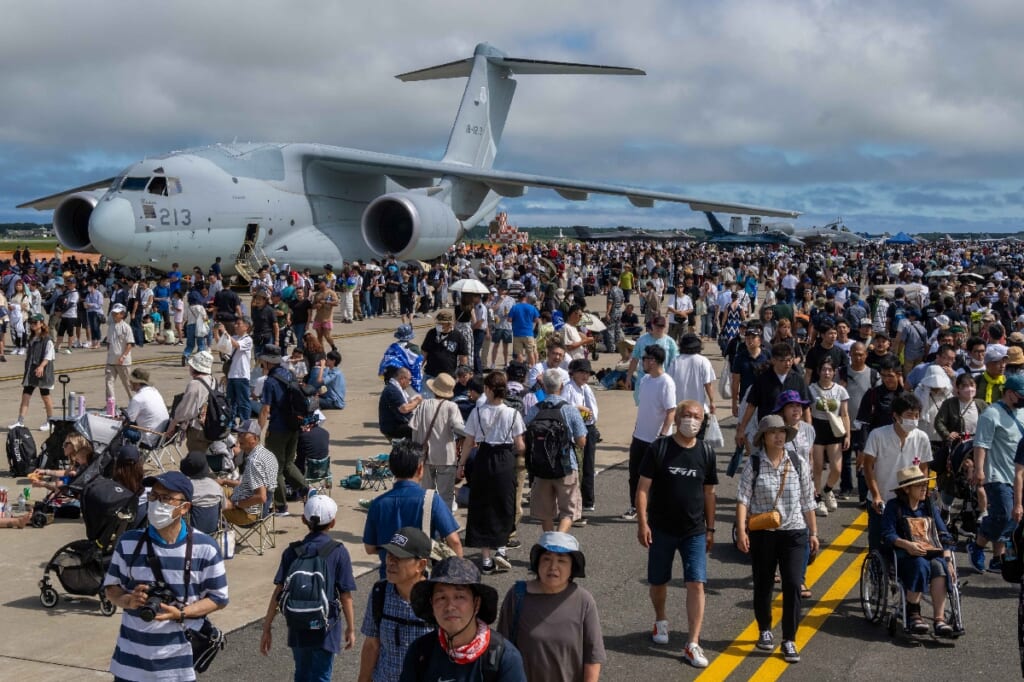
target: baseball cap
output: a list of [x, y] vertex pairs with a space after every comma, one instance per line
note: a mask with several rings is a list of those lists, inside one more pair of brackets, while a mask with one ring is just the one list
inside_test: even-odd
[[182, 494], [187, 501], [191, 502], [194, 490], [191, 480], [184, 474], [179, 471], [170, 471], [154, 476], [145, 477], [142, 482], [144, 486], [150, 487], [158, 483], [172, 492], [177, 492]]
[[415, 558], [419, 559], [430, 558], [432, 545], [430, 538], [424, 534], [421, 529], [412, 526], [402, 528], [395, 532], [390, 541], [382, 547], [387, 553], [399, 558]]
[[1003, 387], [1004, 391], [1010, 390], [1020, 395], [1024, 396], [1024, 376], [1017, 374], [1006, 376], [1006, 381]]
[[314, 526], [322, 526], [331, 523], [336, 517], [338, 509], [336, 502], [328, 496], [319, 494], [311, 497], [306, 501], [303, 512], [303, 517]]
[[998, 344], [995, 344], [988, 347], [985, 354], [984, 361], [987, 363], [994, 362], [998, 362], [1006, 358], [1006, 348]]

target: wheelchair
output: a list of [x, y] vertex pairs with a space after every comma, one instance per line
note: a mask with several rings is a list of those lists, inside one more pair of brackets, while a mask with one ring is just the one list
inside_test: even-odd
[[[881, 623], [885, 625], [890, 636], [894, 637], [901, 632], [905, 635], [922, 636], [912, 631], [908, 622], [906, 591], [899, 579], [895, 551], [889, 547], [870, 550], [863, 562], [861, 570], [860, 589], [861, 606], [865, 619], [874, 624]], [[945, 621], [954, 629], [950, 639], [957, 639], [965, 634], [961, 606], [960, 583], [955, 555], [953, 551], [947, 561], [950, 575], [947, 579], [947, 589], [945, 609]], [[926, 589], [922, 599], [922, 607], [931, 601]]]

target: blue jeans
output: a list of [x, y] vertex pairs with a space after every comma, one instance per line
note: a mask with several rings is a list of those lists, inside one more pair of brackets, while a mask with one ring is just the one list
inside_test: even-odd
[[332, 677], [334, 654], [320, 647], [292, 647], [293, 658], [295, 663], [295, 671], [294, 678], [295, 682], [330, 682]]
[[232, 410], [232, 421], [239, 422], [250, 418], [251, 414], [250, 391], [251, 387], [249, 379], [229, 378], [227, 384], [226, 399]]
[[196, 323], [190, 323], [185, 326], [186, 339], [186, 343], [183, 355], [187, 358], [194, 352], [199, 351], [203, 351], [207, 349], [206, 337], [196, 337]]
[[1016, 525], [1012, 519], [1013, 491], [1011, 484], [992, 482], [984, 485], [988, 500], [987, 506], [988, 514], [982, 521], [979, 531], [981, 536], [995, 542], [1009, 542], [1011, 534]]
[[93, 311], [87, 311], [86, 317], [87, 319], [90, 340], [94, 342], [99, 342], [102, 337], [99, 318], [101, 313]]
[[291, 326], [295, 337], [296, 349], [300, 351], [304, 350], [304, 336], [306, 331], [307, 323], [297, 323], [293, 322]]

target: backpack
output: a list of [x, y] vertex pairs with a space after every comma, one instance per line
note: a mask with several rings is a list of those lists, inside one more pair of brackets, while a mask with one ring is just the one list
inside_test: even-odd
[[417, 618], [413, 619], [409, 619], [390, 615], [384, 613], [384, 609], [386, 596], [386, 590], [388, 582], [385, 580], [381, 580], [375, 583], [371, 591], [371, 611], [373, 619], [379, 635], [381, 622], [385, 619], [403, 626], [416, 627], [431, 627], [428, 623]]
[[319, 400], [316, 389], [303, 384], [294, 378], [286, 381], [278, 376], [272, 375], [274, 379], [284, 386], [283, 414], [289, 430], [296, 431], [309, 424], [315, 419], [314, 412], [319, 409]]
[[37, 450], [31, 431], [27, 427], [18, 425], [8, 430], [6, 448], [11, 477], [22, 477], [35, 470], [39, 464]]
[[313, 544], [299, 540], [290, 544], [290, 548], [296, 553], [295, 558], [288, 567], [279, 600], [279, 609], [285, 617], [289, 629], [300, 631], [324, 631], [328, 628], [331, 598], [330, 594], [333, 590], [329, 575], [327, 558], [340, 544], [335, 541], [329, 541], [318, 551], [314, 551]]
[[[490, 641], [487, 651], [480, 657], [481, 664], [480, 669], [483, 682], [498, 682], [500, 671], [500, 666], [507, 640], [495, 630], [490, 631]], [[419, 638], [410, 647], [410, 652], [415, 662], [416, 680], [423, 680], [433, 654], [440, 648], [434, 644], [437, 640], [437, 633], [430, 633]]]
[[211, 387], [204, 382], [199, 381], [208, 392], [208, 396], [205, 413], [202, 420], [202, 429], [205, 438], [211, 441], [217, 441], [225, 439], [229, 435], [232, 424], [232, 412], [224, 393], [217, 389]]
[[526, 429], [526, 468], [534, 477], [544, 479], [562, 479], [571, 472], [567, 456], [568, 450], [572, 445], [570, 432], [561, 412], [561, 403], [556, 404], [546, 400], [539, 403], [537, 413]]
[[509, 393], [503, 400], [505, 405], [514, 409], [522, 416], [525, 416], [524, 411], [525, 413], [522, 397], [518, 394]]

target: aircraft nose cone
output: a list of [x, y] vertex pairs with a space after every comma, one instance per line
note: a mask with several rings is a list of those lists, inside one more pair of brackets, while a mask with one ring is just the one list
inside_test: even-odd
[[94, 209], [89, 219], [89, 236], [93, 247], [102, 254], [113, 260], [122, 260], [131, 252], [135, 231], [135, 216], [130, 202], [121, 198], [112, 198], [108, 200], [101, 200]]

